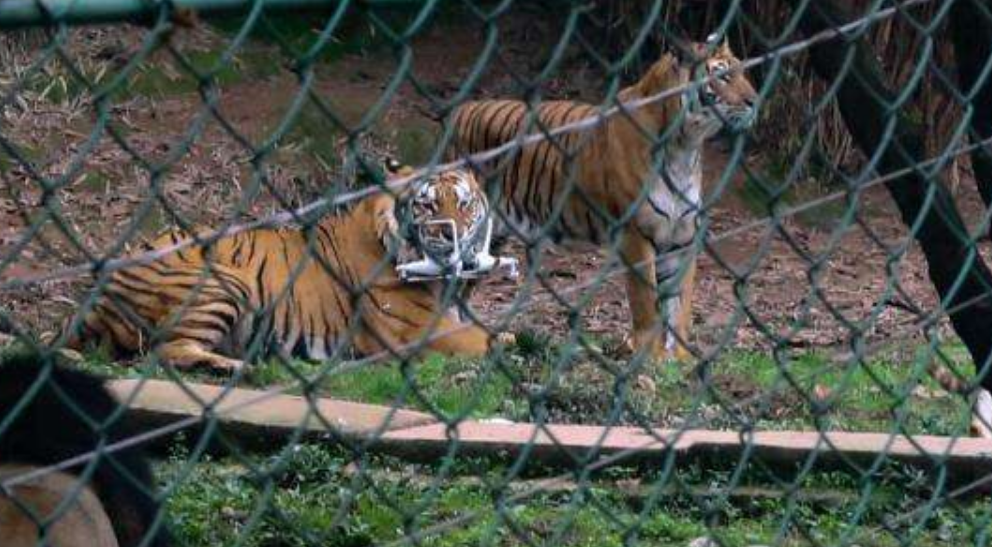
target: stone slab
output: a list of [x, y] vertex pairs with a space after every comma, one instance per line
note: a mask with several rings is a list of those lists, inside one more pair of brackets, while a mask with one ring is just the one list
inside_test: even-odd
[[434, 422], [433, 416], [424, 413], [373, 405], [321, 398], [310, 400], [300, 396], [270, 393], [262, 391], [193, 383], [178, 384], [172, 381], [154, 380], [117, 380], [108, 383], [108, 387], [117, 398], [128, 405], [130, 414], [140, 422], [150, 426], [166, 424], [202, 414], [205, 408], [211, 408], [223, 425], [235, 432], [263, 435], [286, 436], [302, 427], [307, 434], [327, 433], [329, 425], [336, 434], [361, 437], [372, 436], [387, 430], [420, 426]]
[[813, 431], [773, 431], [746, 433], [733, 431], [644, 429], [632, 427], [607, 427], [592, 425], [542, 425], [503, 422], [465, 421], [452, 428], [438, 422], [429, 414], [374, 405], [320, 398], [310, 401], [303, 397], [210, 385], [154, 380], [120, 380], [109, 383], [112, 392], [129, 406], [129, 414], [149, 428], [201, 416], [204, 408], [213, 408], [225, 432], [282, 442], [303, 427], [304, 437], [326, 434], [330, 425], [337, 436], [370, 441], [369, 449], [426, 462], [451, 453], [451, 443], [457, 439], [459, 455], [516, 457], [526, 453], [530, 461], [573, 466], [578, 462], [597, 461], [596, 466], [649, 462], [656, 463], [670, 457], [738, 461], [745, 456], [769, 463], [796, 464], [814, 457], [819, 465], [839, 465], [849, 470], [869, 467], [880, 458], [925, 467], [942, 465], [959, 480], [992, 477], [992, 439], [837, 432], [821, 433]]
[[586, 461], [590, 455], [600, 459], [603, 465], [651, 460], [659, 461], [673, 453], [679, 457], [708, 457], [737, 460], [748, 451], [749, 456], [767, 462], [802, 462], [814, 455], [820, 463], [848, 466], [867, 466], [879, 458], [927, 467], [942, 464], [961, 477], [980, 477], [992, 474], [992, 439], [925, 436], [910, 437], [877, 433], [794, 431], [775, 431], [746, 434], [734, 431], [644, 429], [640, 428], [573, 425], [547, 425], [465, 422], [454, 428], [436, 424], [386, 432], [377, 445], [385, 450], [411, 456], [434, 457], [450, 452], [452, 443], [457, 439], [459, 453], [469, 455], [501, 453], [511, 456], [521, 455], [526, 447], [529, 458], [550, 462]]

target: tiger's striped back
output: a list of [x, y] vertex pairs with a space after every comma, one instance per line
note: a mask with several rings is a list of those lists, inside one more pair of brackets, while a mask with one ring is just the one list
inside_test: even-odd
[[[579, 132], [569, 132], [526, 146], [490, 167], [485, 174], [495, 178], [495, 188], [490, 188], [496, 203], [513, 229], [529, 235], [539, 229], [557, 243], [585, 241], [602, 244], [601, 236], [609, 222], [609, 211], [600, 207], [607, 190], [603, 180], [589, 180], [590, 174], [577, 159], [594, 154], [597, 136]], [[592, 105], [569, 101], [553, 101], [541, 103], [531, 110], [525, 102], [512, 100], [470, 101], [457, 110], [454, 120], [456, 128], [454, 150], [460, 156], [491, 149], [513, 141], [525, 133], [547, 132], [564, 125], [596, 115], [597, 109]]]

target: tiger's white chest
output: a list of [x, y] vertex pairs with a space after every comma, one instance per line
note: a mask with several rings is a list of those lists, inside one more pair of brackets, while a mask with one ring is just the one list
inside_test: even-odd
[[662, 166], [665, 175], [655, 177], [646, 203], [641, 206], [638, 215], [638, 222], [642, 233], [648, 234], [657, 247], [681, 246], [689, 243], [695, 234], [696, 220], [701, 203], [702, 185], [702, 147], [693, 145], [671, 149], [665, 153]]

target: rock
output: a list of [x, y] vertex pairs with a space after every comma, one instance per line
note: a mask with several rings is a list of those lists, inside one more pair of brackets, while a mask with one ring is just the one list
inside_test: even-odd
[[648, 376], [641, 374], [643, 375], [638, 375], [635, 381], [635, 385], [638, 390], [651, 394], [657, 393], [657, 386], [654, 380]]

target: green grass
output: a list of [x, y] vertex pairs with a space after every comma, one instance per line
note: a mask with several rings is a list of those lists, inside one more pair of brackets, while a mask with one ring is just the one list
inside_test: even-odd
[[434, 151], [438, 135], [435, 126], [413, 121], [396, 128], [394, 140], [396, 144], [398, 160], [405, 164], [414, 165], [421, 165], [427, 163]]
[[[331, 375], [318, 385], [320, 393], [347, 399], [377, 404], [406, 406], [434, 411], [450, 417], [487, 417], [503, 411], [514, 411], [516, 403], [505, 398], [512, 390], [511, 379], [495, 370], [495, 362], [449, 359], [436, 355], [406, 366], [391, 363], [367, 366], [351, 372]], [[297, 376], [287, 370], [282, 362], [272, 361], [251, 372], [249, 380], [254, 385], [268, 385], [272, 383], [295, 383]], [[291, 365], [295, 371], [309, 377], [315, 377], [319, 370], [318, 365], [296, 362]]]
[[[882, 356], [860, 362], [836, 361], [821, 353], [800, 352], [775, 358], [753, 351], [729, 351], [709, 366], [708, 380], [703, 384], [687, 365], [674, 362], [645, 364], [634, 370], [630, 362], [605, 355], [595, 345], [589, 351], [570, 351], [532, 333], [520, 333], [517, 346], [486, 359], [450, 359], [435, 355], [410, 364], [380, 363], [341, 372], [317, 363], [273, 360], [251, 366], [239, 381], [244, 387], [287, 386], [290, 393], [300, 393], [302, 381], [313, 382], [318, 394], [349, 400], [418, 409], [454, 417], [483, 418], [499, 417], [520, 421], [543, 419], [558, 423], [650, 423], [665, 427], [692, 426], [721, 429], [739, 429], [746, 426], [767, 430], [817, 429], [845, 431], [900, 431], [913, 434], [967, 435], [969, 416], [965, 400], [947, 393], [926, 373], [924, 347], [913, 360]], [[87, 366], [101, 373], [169, 377], [176, 373], [155, 369], [120, 369], [98, 355], [91, 355]], [[941, 347], [961, 372], [970, 371], [967, 351], [957, 342]], [[183, 374], [186, 379], [215, 382], [222, 379], [202, 370]]]
[[[344, 129], [335, 123], [313, 101], [307, 101], [300, 110], [293, 124], [281, 140], [281, 144], [288, 145], [297, 151], [294, 157], [299, 162], [315, 163], [325, 166], [333, 166], [339, 163], [338, 141], [346, 135]], [[327, 100], [325, 105], [339, 122], [348, 125], [355, 123], [362, 117], [368, 104], [360, 103], [341, 103], [337, 101]], [[265, 132], [270, 134], [282, 122], [281, 118], [273, 121], [272, 127]]]
[[[880, 469], [867, 490], [855, 478], [838, 473], [815, 473], [785, 479], [756, 464], [746, 466], [732, 484], [730, 469], [678, 466], [668, 474], [655, 470], [611, 469], [583, 482], [569, 482], [565, 488], [539, 489], [523, 478], [503, 480], [510, 472], [499, 462], [459, 459], [420, 466], [378, 456], [355, 459], [341, 450], [309, 444], [277, 453], [240, 459], [202, 459], [187, 474], [190, 453], [179, 448], [157, 471], [164, 488], [173, 488], [168, 499], [169, 516], [179, 544], [190, 546], [315, 546], [357, 546], [385, 544], [419, 531], [423, 546], [481, 545], [560, 545], [592, 547], [630, 545], [684, 546], [699, 536], [714, 536], [726, 545], [840, 545], [842, 540], [863, 545], [964, 545], [989, 523], [988, 502], [965, 502], [924, 513], [924, 518], [882, 524], [924, 504], [928, 490], [922, 476], [892, 466]], [[771, 483], [779, 485], [759, 495], [748, 489], [728, 497], [724, 495], [730, 485], [743, 489]], [[787, 493], [788, 486], [796, 486], [805, 496]], [[561, 471], [537, 470], [531, 473], [556, 475]]]
[[[800, 471], [799, 466], [733, 461], [677, 461], [670, 471], [661, 466], [608, 468], [569, 486], [512, 497], [533, 488], [535, 479], [560, 476], [576, 481], [569, 469], [530, 463], [511, 473], [513, 462], [502, 459], [471, 459], [457, 455], [428, 464], [415, 464], [334, 445], [303, 445], [280, 451], [208, 458], [179, 443], [158, 467], [158, 476], [167, 493], [169, 516], [181, 546], [351, 546], [388, 544], [411, 532], [442, 525], [443, 531], [424, 535], [421, 544], [442, 547], [459, 545], [684, 546], [699, 536], [716, 536], [726, 545], [966, 545], [988, 528], [992, 508], [986, 499], [961, 500], [894, 523], [892, 519], [926, 505], [938, 483], [935, 473], [886, 462], [869, 477], [841, 471]], [[478, 360], [431, 358], [404, 366], [389, 362], [337, 374], [316, 363], [271, 361], [251, 368], [240, 384], [259, 387], [283, 384], [298, 392], [300, 377], [315, 382], [320, 393], [347, 399], [433, 410], [450, 418], [502, 416], [527, 420], [539, 414], [555, 422], [601, 422], [614, 412], [614, 393], [624, 394], [621, 422], [642, 418], [661, 426], [698, 415], [707, 427], [740, 429], [742, 422], [761, 429], [823, 428], [886, 431], [899, 427], [915, 433], [964, 433], [966, 406], [955, 396], [917, 396], [917, 384], [939, 393], [915, 359], [877, 358], [856, 366], [832, 361], [826, 355], [802, 351], [777, 361], [757, 352], [730, 352], [713, 364], [708, 390], [695, 385], [688, 370], [676, 363], [653, 364], [638, 373], [653, 379], [654, 392], [624, 385], [613, 375], [631, 364], [601, 355], [599, 351], [571, 354], [546, 337], [524, 332], [505, 356]], [[118, 368], [97, 354], [89, 354], [86, 366], [106, 373], [140, 375], [150, 371]], [[960, 366], [967, 360], [961, 344], [949, 343], [941, 350]], [[826, 395], [819, 413], [803, 394], [815, 391]], [[183, 374], [186, 379], [220, 381], [206, 372]]]
[[[542, 416], [554, 422], [602, 423], [612, 419], [615, 412], [621, 422], [675, 425], [695, 416], [704, 427], [738, 429], [745, 423], [761, 429], [825, 429], [863, 431], [890, 431], [897, 427], [907, 432], [950, 435], [967, 433], [968, 407], [960, 397], [942, 394], [940, 387], [927, 375], [921, 361], [905, 363], [882, 358], [858, 364], [835, 363], [820, 353], [799, 353], [780, 362], [757, 352], [729, 352], [712, 365], [708, 382], [700, 385], [692, 371], [677, 363], [651, 364], [626, 378], [620, 373], [629, 369], [630, 363], [587, 354], [563, 355], [553, 346], [535, 351], [520, 346], [502, 357], [476, 361], [433, 358], [404, 370], [395, 365], [382, 365], [333, 376], [319, 387], [325, 395], [381, 404], [401, 404], [423, 409], [474, 416], [499, 416], [523, 421]], [[965, 354], [950, 347], [965, 371]]]
[[285, 61], [273, 48], [249, 44], [236, 51], [229, 61], [224, 61], [225, 48], [220, 48], [182, 52], [188, 67], [171, 58], [167, 61], [148, 62], [138, 68], [129, 79], [126, 87], [115, 91], [114, 99], [121, 100], [136, 96], [156, 98], [196, 93], [202, 82], [209, 82], [221, 88], [248, 81], [259, 81], [278, 74]]

